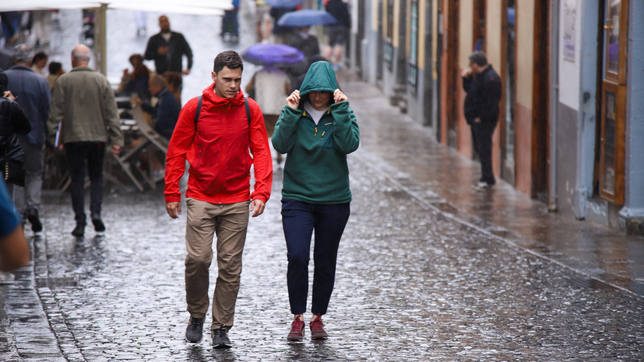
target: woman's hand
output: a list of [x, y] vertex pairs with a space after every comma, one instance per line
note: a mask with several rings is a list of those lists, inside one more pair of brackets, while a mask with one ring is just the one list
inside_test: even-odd
[[348, 99], [347, 97], [341, 90], [337, 89], [333, 92], [334, 102], [338, 102], [347, 101]]
[[296, 110], [299, 106], [300, 100], [300, 94], [299, 90], [294, 90], [286, 99], [287, 105], [292, 108]]

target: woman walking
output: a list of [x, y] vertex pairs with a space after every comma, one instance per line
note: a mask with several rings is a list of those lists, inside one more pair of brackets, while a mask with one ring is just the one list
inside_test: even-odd
[[310, 254], [311, 238], [315, 230], [313, 287], [310, 329], [312, 339], [323, 339], [327, 337], [321, 317], [326, 313], [334, 285], [336, 261], [339, 243], [350, 214], [351, 191], [349, 185], [349, 175], [346, 155], [356, 150], [359, 145], [359, 127], [345, 95], [339, 89], [332, 65], [324, 60], [312, 64], [305, 76], [300, 89], [290, 94], [277, 122], [272, 139], [273, 146], [278, 152], [288, 154], [285, 165], [282, 198], [282, 219], [287, 248], [288, 265], [287, 278], [290, 308], [294, 316], [288, 341], [301, 341], [304, 336], [305, 324], [303, 316], [306, 309], [308, 290], [308, 265]]

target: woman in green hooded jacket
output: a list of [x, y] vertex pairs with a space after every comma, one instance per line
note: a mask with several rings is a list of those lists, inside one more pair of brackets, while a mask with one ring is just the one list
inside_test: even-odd
[[324, 60], [312, 64], [306, 74], [300, 90], [295, 90], [287, 99], [287, 105], [282, 109], [272, 137], [273, 146], [278, 152], [287, 154], [284, 170], [282, 197], [282, 219], [287, 248], [288, 267], [287, 278], [290, 308], [294, 316], [288, 341], [302, 341], [304, 334], [305, 324], [303, 318], [306, 307], [308, 292], [308, 264], [310, 256], [311, 237], [315, 231], [313, 288], [310, 329], [312, 339], [323, 339], [327, 337], [321, 318], [326, 312], [333, 289], [338, 248], [340, 240], [350, 214], [351, 195], [347, 162], [347, 155], [359, 147], [359, 128], [354, 114], [349, 105], [346, 95], [340, 90], [331, 64]]

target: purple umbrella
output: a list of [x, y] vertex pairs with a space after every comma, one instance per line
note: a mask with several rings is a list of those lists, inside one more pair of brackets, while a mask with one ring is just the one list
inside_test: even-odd
[[264, 0], [267, 4], [274, 8], [294, 8], [302, 3], [302, 0]]
[[278, 21], [278, 26], [303, 27], [317, 25], [337, 24], [337, 20], [334, 16], [327, 12], [322, 10], [316, 10], [306, 9], [287, 13], [280, 17]]
[[257, 65], [267, 65], [290, 64], [304, 60], [304, 54], [297, 49], [283, 44], [273, 44], [263, 43], [261, 44], [257, 44], [250, 47], [243, 53], [244, 60]]

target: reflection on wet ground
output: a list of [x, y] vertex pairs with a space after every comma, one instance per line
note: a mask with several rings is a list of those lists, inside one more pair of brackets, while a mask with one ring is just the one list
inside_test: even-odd
[[361, 124], [362, 150], [358, 155], [371, 165], [390, 175], [406, 190], [429, 204], [498, 236], [509, 239], [518, 245], [562, 263], [584, 274], [624, 288], [644, 296], [644, 237], [628, 235], [585, 221], [579, 221], [548, 212], [545, 204], [532, 200], [503, 181], [490, 190], [479, 191], [473, 188], [480, 175], [478, 163], [466, 159], [455, 151], [434, 141], [429, 129], [422, 127], [387, 104], [387, 99], [375, 87], [356, 81], [352, 74], [344, 74], [342, 87], [352, 96], [352, 102]]

